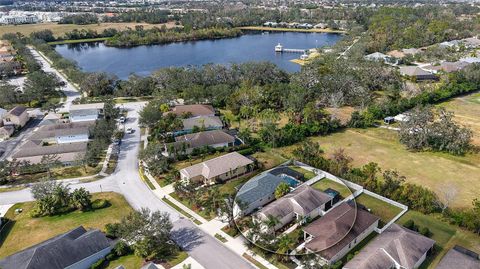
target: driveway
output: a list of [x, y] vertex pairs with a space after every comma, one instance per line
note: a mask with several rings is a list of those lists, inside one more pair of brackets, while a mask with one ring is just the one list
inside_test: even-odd
[[[67, 181], [72, 189], [83, 187], [91, 192], [112, 191], [122, 194], [131, 206], [137, 210], [143, 207], [149, 208], [153, 211], [157, 210], [169, 213], [174, 226], [173, 235], [174, 240], [192, 257], [200, 263], [204, 268], [211, 269], [250, 269], [255, 268], [241, 257], [229, 249], [219, 241], [204, 232], [190, 221], [182, 218], [178, 212], [165, 203], [154, 194], [140, 178], [138, 170], [138, 154], [140, 147], [140, 131], [138, 123], [138, 113], [145, 104], [144, 102], [137, 103], [127, 103], [122, 105], [128, 112], [127, 120], [125, 124], [126, 129], [130, 127], [134, 129], [133, 134], [126, 134], [121, 145], [121, 149], [116, 170], [113, 174], [103, 179], [87, 183], [83, 183], [78, 181]], [[33, 200], [29, 189], [25, 189], [18, 191], [0, 193], [0, 205], [3, 205]]]

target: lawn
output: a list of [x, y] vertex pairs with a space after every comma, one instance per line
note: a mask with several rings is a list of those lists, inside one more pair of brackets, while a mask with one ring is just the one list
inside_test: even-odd
[[330, 188], [339, 192], [340, 196], [343, 198], [345, 198], [352, 194], [352, 193], [349, 188], [345, 185], [343, 185], [332, 180], [325, 178], [321, 180], [312, 185], [312, 187], [322, 191], [324, 191], [329, 188]]
[[108, 267], [107, 265], [106, 269], [114, 269], [121, 265], [122, 265], [127, 269], [132, 269], [141, 268], [144, 262], [143, 259], [133, 254], [128, 255], [120, 257], [119, 258], [109, 262]]
[[[447, 184], [454, 183], [457, 190], [457, 195], [452, 205], [454, 207], [470, 207], [474, 198], [480, 197], [480, 154], [469, 154], [465, 156], [454, 156], [446, 153], [424, 152], [413, 152], [406, 150], [404, 146], [398, 142], [397, 132], [381, 128], [370, 128], [368, 129], [349, 129], [326, 136], [312, 138], [313, 141], [318, 142], [328, 158], [335, 149], [344, 148], [348, 155], [352, 157], [354, 166], [360, 166], [370, 162], [378, 163], [382, 170], [395, 169], [402, 175], [406, 176], [406, 181], [418, 184], [429, 188], [435, 192]], [[283, 156], [292, 156], [292, 151], [295, 146], [281, 148], [274, 151], [281, 151]]]
[[398, 214], [403, 210], [398, 207], [373, 197], [364, 193], [355, 199], [356, 203], [364, 206], [371, 210], [371, 213], [377, 216], [381, 219], [381, 223], [379, 226], [381, 227], [390, 221]]
[[449, 111], [456, 113], [454, 119], [459, 123], [472, 129], [473, 133], [473, 143], [480, 146], [480, 93], [474, 93], [466, 96], [455, 98], [447, 102], [438, 105], [444, 107]]
[[402, 225], [407, 221], [411, 219], [414, 223], [420, 227], [427, 227], [433, 235], [430, 237], [436, 241], [437, 249], [436, 255], [427, 260], [421, 268], [428, 268], [432, 269], [436, 267], [441, 258], [445, 255], [447, 251], [457, 244], [472, 250], [476, 252], [480, 252], [480, 236], [451, 225], [432, 215], [425, 215], [416, 211], [409, 211], [396, 222]]
[[[191, 219], [195, 224], [199, 225], [203, 224], [202, 223], [187, 212], [168, 199], [166, 198], [162, 198], [162, 201], [166, 203], [180, 213], [189, 219]], [[179, 199], [178, 195], [177, 195], [174, 193], [170, 195], [172, 196], [172, 197], [183, 204], [188, 207], [184, 202]]]
[[270, 169], [279, 165], [289, 160], [285, 158], [273, 150], [267, 150], [264, 152], [256, 152], [251, 156], [257, 159], [259, 164], [261, 164], [263, 169]]
[[290, 166], [288, 167], [300, 173], [302, 173], [306, 180], [308, 180], [316, 176], [314, 172], [309, 171], [298, 166]]
[[[57, 235], [68, 231], [82, 225], [87, 229], [92, 228], [103, 229], [106, 223], [118, 222], [123, 217], [129, 214], [133, 210], [122, 196], [114, 193], [99, 193], [93, 195], [92, 199], [106, 199], [112, 204], [109, 207], [93, 211], [85, 212], [76, 211], [58, 216], [35, 218], [30, 217], [30, 213], [34, 205], [34, 202], [20, 203], [15, 205], [7, 212], [6, 217], [12, 220], [8, 227], [1, 232], [0, 237], [0, 257], [4, 257]], [[22, 208], [23, 212], [19, 214], [15, 214], [16, 208]]]
[[[33, 32], [42, 30], [49, 29], [53, 32], [54, 36], [59, 37], [63, 35], [64, 33], [69, 32], [75, 29], [81, 30], [82, 29], [91, 29], [98, 32], [101, 32], [106, 29], [110, 28], [114, 28], [118, 30], [123, 30], [128, 27], [133, 28], [138, 25], [142, 25], [146, 29], [157, 27], [161, 27], [162, 24], [133, 23], [103, 23], [87, 25], [61, 24], [53, 23], [40, 23], [36, 24], [12, 25], [0, 26], [0, 35], [7, 33], [14, 33], [19, 32], [25, 35], [28, 35]], [[168, 23], [165, 25], [169, 28], [175, 27], [174, 23]]]

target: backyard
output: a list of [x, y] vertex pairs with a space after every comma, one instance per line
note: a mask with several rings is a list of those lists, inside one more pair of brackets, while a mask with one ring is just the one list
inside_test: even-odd
[[[6, 217], [11, 221], [0, 234], [0, 257], [4, 257], [50, 238], [57, 235], [68, 231], [82, 225], [88, 229], [90, 228], [103, 229], [106, 223], [118, 222], [123, 217], [129, 214], [132, 210], [124, 198], [120, 195], [113, 193], [100, 193], [92, 195], [92, 200], [101, 199], [107, 199], [111, 205], [106, 208], [85, 212], [75, 211], [65, 214], [56, 216], [36, 218], [30, 217], [30, 213], [34, 205], [34, 202], [20, 203], [15, 205], [7, 212]], [[14, 213], [17, 208], [22, 208], [23, 212], [19, 214]]]
[[334, 190], [338, 192], [342, 198], [342, 199], [347, 197], [352, 194], [352, 193], [349, 188], [345, 185], [343, 185], [332, 180], [325, 178], [321, 180], [312, 185], [312, 187], [321, 191], [324, 191], [329, 188]]
[[398, 207], [378, 199], [372, 196], [363, 193], [355, 199], [356, 203], [365, 206], [373, 214], [380, 218], [381, 222], [378, 227], [383, 227], [383, 225], [387, 223], [393, 219], [397, 215], [403, 210]]

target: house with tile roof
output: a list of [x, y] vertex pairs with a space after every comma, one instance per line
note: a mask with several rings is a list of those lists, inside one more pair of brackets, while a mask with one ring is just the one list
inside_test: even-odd
[[181, 180], [188, 182], [190, 181], [203, 183], [209, 185], [219, 182], [224, 182], [230, 179], [244, 175], [252, 171], [254, 162], [250, 159], [236, 152], [232, 152], [185, 168], [179, 171]]
[[162, 154], [167, 157], [178, 155], [189, 155], [196, 149], [207, 147], [218, 148], [232, 147], [235, 142], [235, 137], [221, 130], [212, 130], [208, 131], [200, 132], [190, 134], [186, 134], [175, 137], [175, 142], [169, 143], [164, 143], [164, 151]]
[[369, 243], [351, 260], [344, 266], [344, 269], [372, 269], [383, 268], [406, 269], [415, 269], [420, 267], [435, 244], [435, 241], [416, 232], [412, 231], [397, 224], [393, 224], [384, 231]]
[[401, 75], [407, 77], [412, 78], [418, 81], [429, 80], [438, 80], [438, 77], [430, 72], [424, 70], [417, 66], [401, 66], [399, 70]]

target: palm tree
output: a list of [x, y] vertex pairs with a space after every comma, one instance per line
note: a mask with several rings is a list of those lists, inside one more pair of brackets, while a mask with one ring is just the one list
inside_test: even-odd
[[284, 255], [280, 255], [281, 258], [284, 259], [289, 257], [286, 254], [293, 248], [295, 243], [293, 239], [289, 236], [287, 235], [283, 235], [285, 236], [280, 237], [278, 243], [278, 247], [276, 252]]
[[267, 226], [269, 230], [273, 230], [275, 233], [274, 227], [281, 223], [279, 219], [276, 217], [272, 215], [268, 215], [267, 218], [263, 223]]

